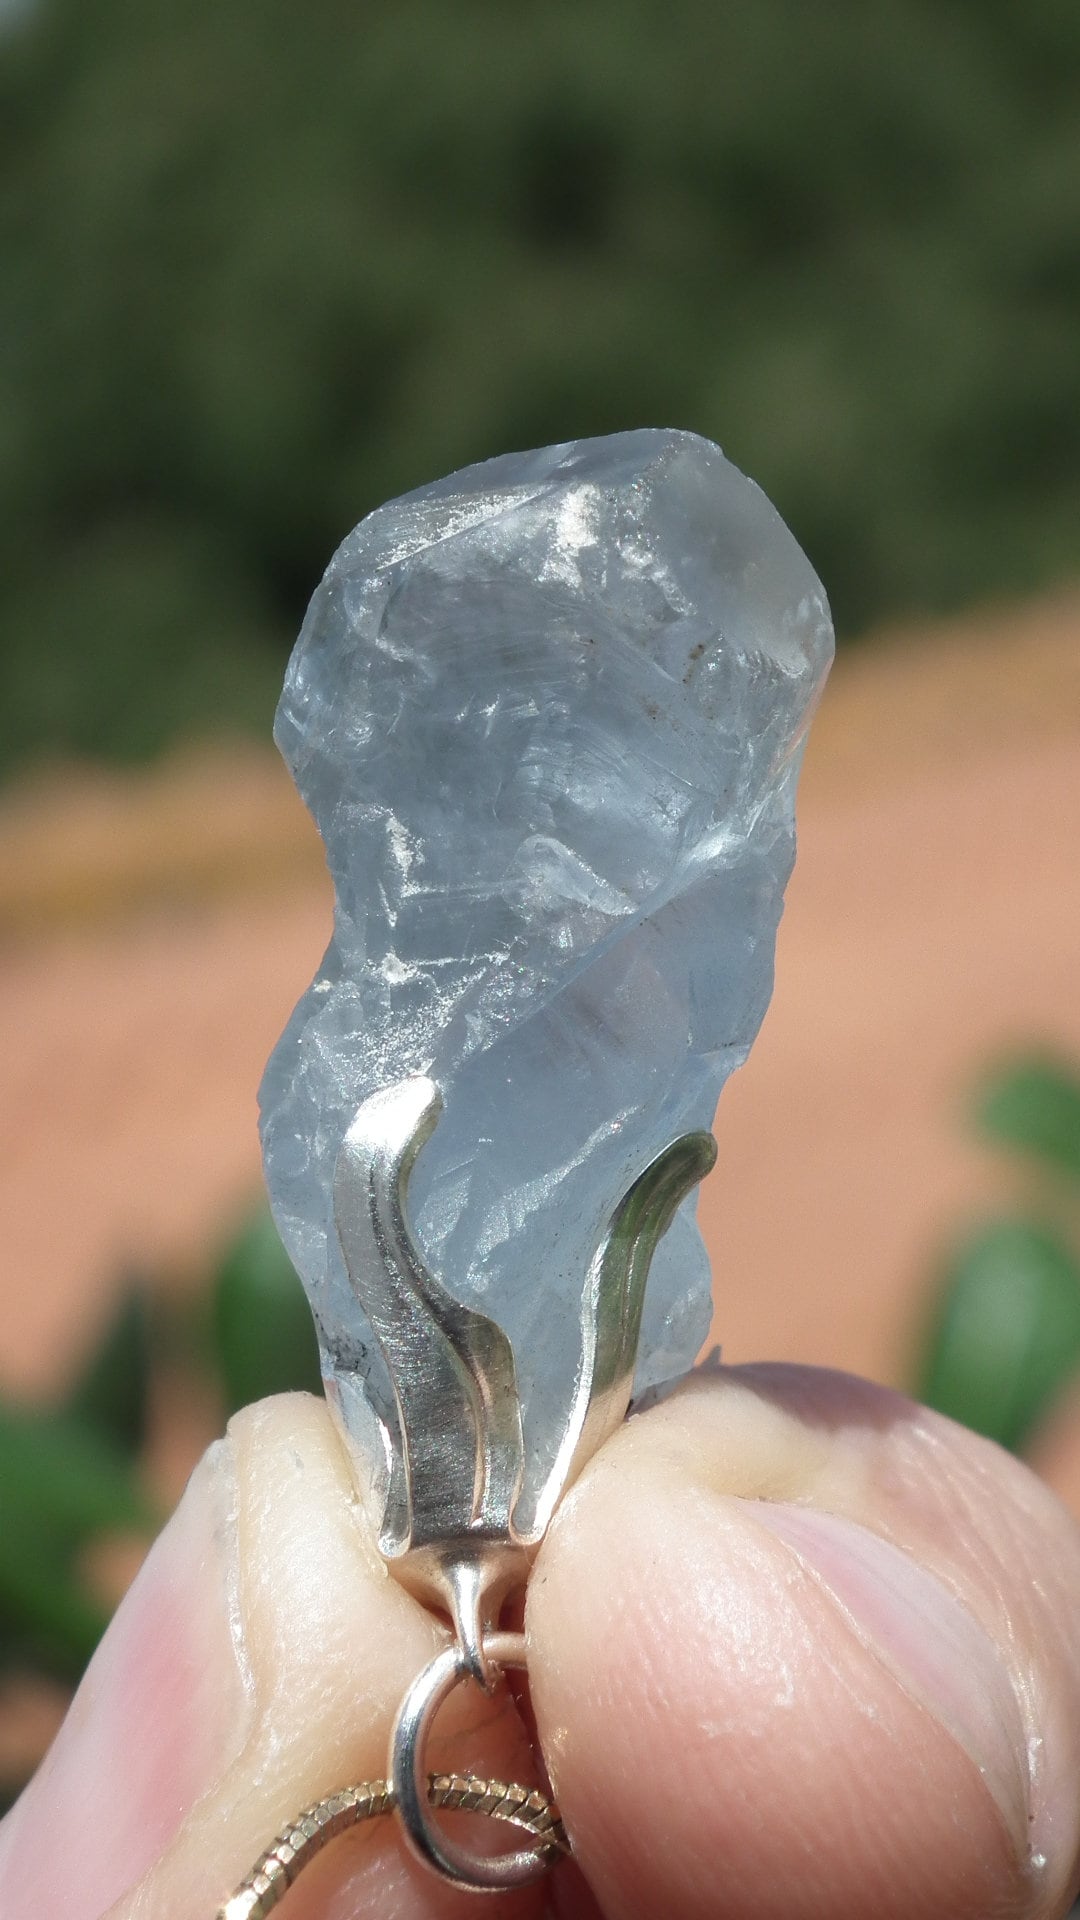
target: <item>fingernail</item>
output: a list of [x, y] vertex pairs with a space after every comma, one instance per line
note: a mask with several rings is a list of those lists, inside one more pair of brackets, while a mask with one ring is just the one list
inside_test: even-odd
[[794, 1551], [805, 1568], [839, 1605], [859, 1639], [877, 1656], [909, 1694], [947, 1730], [973, 1761], [999, 1808], [1022, 1858], [1029, 1845], [1030, 1782], [1026, 1738], [1015, 1687], [1000, 1651], [972, 1613], [938, 1579], [906, 1553], [863, 1526], [817, 1509], [761, 1501], [748, 1503], [756, 1520]]
[[65, 1920], [95, 1920], [143, 1877], [172, 1841], [185, 1817], [234, 1760], [244, 1744], [253, 1708], [239, 1625], [236, 1490], [231, 1444], [225, 1440], [210, 1450], [192, 1476], [182, 1501], [143, 1565], [92, 1661], [53, 1748], [0, 1831], [0, 1912], [65, 1915]]

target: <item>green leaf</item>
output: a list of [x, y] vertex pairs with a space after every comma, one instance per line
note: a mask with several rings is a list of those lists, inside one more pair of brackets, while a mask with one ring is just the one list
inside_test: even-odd
[[976, 1120], [981, 1132], [994, 1142], [1018, 1149], [1050, 1167], [1080, 1180], [1080, 1077], [1074, 1070], [1050, 1058], [1031, 1057], [1004, 1063], [984, 1084], [977, 1099]]
[[92, 1354], [65, 1399], [62, 1412], [77, 1424], [84, 1425], [129, 1456], [138, 1452], [145, 1442], [148, 1424], [151, 1357], [149, 1313], [145, 1292], [135, 1285], [125, 1293]]
[[217, 1346], [227, 1405], [230, 1411], [270, 1394], [297, 1389], [321, 1393], [320, 1367], [313, 1322], [302, 1287], [269, 1215], [263, 1210], [240, 1233], [223, 1258], [215, 1280], [214, 1311]]
[[0, 1645], [6, 1660], [32, 1661], [62, 1680], [77, 1681], [107, 1625], [109, 1612], [85, 1590], [81, 1582], [26, 1512], [12, 1509], [6, 1499], [0, 1505]]
[[1020, 1449], [1068, 1379], [1080, 1370], [1080, 1267], [1066, 1244], [1044, 1224], [1014, 1217], [989, 1224], [960, 1247], [945, 1273], [937, 1314], [926, 1345], [918, 1389], [920, 1397], [930, 1405], [1015, 1451]]
[[11, 1514], [27, 1515], [40, 1535], [71, 1553], [95, 1534], [104, 1531], [145, 1531], [156, 1525], [156, 1518], [128, 1463], [98, 1435], [64, 1415], [0, 1404], [0, 1487], [6, 1526], [0, 1549], [6, 1555], [6, 1532]]

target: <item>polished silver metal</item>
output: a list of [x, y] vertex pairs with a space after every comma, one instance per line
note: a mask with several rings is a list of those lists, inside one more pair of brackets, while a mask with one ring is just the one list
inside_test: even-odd
[[[395, 1812], [396, 1803], [392, 1783], [382, 1778], [343, 1788], [315, 1803], [293, 1818], [262, 1852], [244, 1880], [218, 1910], [216, 1920], [266, 1920], [298, 1878], [331, 1842], [356, 1826]], [[569, 1852], [569, 1842], [552, 1801], [538, 1789], [471, 1774], [433, 1773], [426, 1780], [427, 1803], [434, 1809], [468, 1813], [525, 1831], [553, 1861]]]
[[485, 1612], [526, 1575], [527, 1555], [511, 1531], [510, 1516], [523, 1471], [521, 1416], [513, 1354], [507, 1337], [491, 1319], [459, 1304], [429, 1271], [414, 1244], [405, 1205], [411, 1167], [441, 1114], [442, 1098], [433, 1082], [420, 1075], [394, 1084], [362, 1103], [335, 1162], [334, 1220], [349, 1278], [386, 1357], [395, 1396], [400, 1435], [383, 1434], [391, 1469], [379, 1536], [380, 1550], [404, 1579], [448, 1609], [476, 1676], [487, 1679], [481, 1647]]
[[683, 1135], [644, 1169], [616, 1210], [589, 1270], [583, 1291], [578, 1371], [553, 1469], [528, 1515], [518, 1509], [523, 1473], [522, 1427], [514, 1357], [508, 1338], [493, 1320], [455, 1300], [427, 1266], [416, 1247], [406, 1210], [410, 1171], [443, 1109], [440, 1091], [429, 1078], [415, 1075], [380, 1091], [361, 1105], [340, 1149], [334, 1176], [335, 1223], [349, 1279], [382, 1348], [393, 1386], [399, 1432], [383, 1434], [390, 1470], [379, 1534], [380, 1550], [404, 1581], [448, 1610], [475, 1677], [486, 1679], [482, 1637], [509, 1590], [521, 1584], [558, 1500], [591, 1454], [624, 1417], [630, 1399], [646, 1281], [653, 1253], [681, 1201], [712, 1166], [717, 1148], [710, 1134]]
[[514, 1855], [493, 1880], [484, 1879], [480, 1864], [447, 1844], [433, 1825], [422, 1787], [427, 1775], [422, 1751], [425, 1728], [441, 1699], [468, 1674], [490, 1690], [499, 1666], [524, 1664], [523, 1642], [493, 1632], [507, 1594], [521, 1585], [559, 1499], [590, 1456], [623, 1418], [630, 1401], [647, 1275], [655, 1249], [680, 1203], [715, 1162], [715, 1141], [704, 1131], [682, 1136], [645, 1168], [616, 1209], [584, 1280], [578, 1368], [552, 1470], [528, 1511], [522, 1511], [523, 1437], [514, 1355], [508, 1337], [492, 1319], [456, 1301], [423, 1261], [410, 1230], [406, 1191], [413, 1166], [442, 1109], [441, 1093], [429, 1078], [416, 1075], [381, 1090], [361, 1105], [340, 1149], [334, 1173], [334, 1216], [346, 1271], [386, 1359], [394, 1393], [397, 1431], [380, 1421], [389, 1471], [379, 1533], [379, 1548], [396, 1574], [421, 1597], [448, 1611], [457, 1641], [426, 1670], [408, 1696], [394, 1735], [394, 1775], [399, 1807], [414, 1852], [462, 1886], [521, 1885], [550, 1863], [551, 1854]]
[[[431, 1807], [425, 1745], [431, 1722], [453, 1689], [473, 1674], [471, 1663], [461, 1646], [450, 1645], [424, 1668], [405, 1696], [391, 1735], [388, 1773], [406, 1844], [417, 1859], [462, 1889], [477, 1892], [505, 1891], [528, 1884], [543, 1876], [560, 1856], [557, 1843], [543, 1839], [536, 1845], [493, 1856], [476, 1855], [449, 1837], [437, 1824]], [[483, 1646], [488, 1670], [523, 1669], [528, 1665], [524, 1634], [503, 1632], [488, 1635]]]

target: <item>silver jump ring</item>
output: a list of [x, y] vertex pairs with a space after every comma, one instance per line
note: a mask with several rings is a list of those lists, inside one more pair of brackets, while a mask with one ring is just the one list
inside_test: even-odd
[[[455, 1643], [434, 1658], [417, 1677], [402, 1702], [391, 1736], [389, 1770], [397, 1811], [407, 1845], [418, 1859], [463, 1889], [479, 1892], [502, 1890], [523, 1886], [539, 1879], [555, 1862], [561, 1851], [555, 1842], [487, 1857], [473, 1853], [448, 1838], [434, 1820], [429, 1802], [428, 1769], [424, 1750], [430, 1726], [439, 1709], [456, 1686], [472, 1676], [467, 1654]], [[524, 1669], [527, 1664], [526, 1641], [522, 1633], [497, 1632], [484, 1637], [484, 1657], [497, 1669]]]

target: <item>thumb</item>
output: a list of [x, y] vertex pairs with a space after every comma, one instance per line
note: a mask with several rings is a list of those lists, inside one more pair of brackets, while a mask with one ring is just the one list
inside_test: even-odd
[[1047, 1920], [1066, 1911], [1080, 1864], [1080, 1533], [1033, 1475], [994, 1446], [888, 1391], [838, 1374], [762, 1365], [704, 1374], [621, 1430], [595, 1458], [556, 1516], [531, 1581], [528, 1612], [534, 1707], [553, 1786], [583, 1870], [606, 1915], [745, 1920], [904, 1920], [915, 1914], [942, 1920]]
[[[322, 1402], [292, 1394], [245, 1409], [198, 1466], [179, 1507], [149, 1555], [92, 1662], [49, 1757], [0, 1829], [0, 1913], [63, 1920], [208, 1920], [277, 1832], [306, 1807], [342, 1786], [384, 1775], [389, 1727], [406, 1688], [446, 1637], [443, 1629], [388, 1575], [374, 1547], [340, 1443]], [[390, 1823], [379, 1821], [335, 1846], [297, 1885], [295, 1913], [382, 1912], [425, 1917], [442, 1913], [447, 1894], [405, 1858]], [[504, 1689], [484, 1707], [469, 1689], [468, 1760], [504, 1778], [530, 1779], [527, 1742]], [[451, 1703], [438, 1731], [460, 1756]], [[506, 1904], [508, 1915], [533, 1911], [529, 1895]]]

